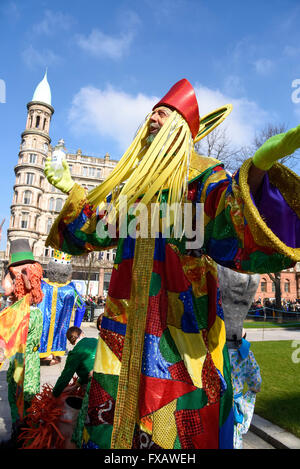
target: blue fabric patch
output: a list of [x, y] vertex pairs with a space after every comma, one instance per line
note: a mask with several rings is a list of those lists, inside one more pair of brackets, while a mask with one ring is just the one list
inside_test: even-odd
[[122, 258], [123, 260], [128, 259], [133, 259], [134, 255], [135, 247], [135, 239], [128, 236], [124, 239], [124, 240], [122, 252]]
[[239, 354], [243, 360], [248, 357], [249, 352], [250, 348], [250, 344], [251, 345], [246, 339], [242, 338], [242, 343], [238, 350]]
[[144, 348], [142, 360], [142, 368], [141, 370], [143, 374], [150, 377], [154, 377], [164, 379], [172, 379], [170, 374], [167, 368], [173, 364], [166, 361], [163, 357], [159, 349], [160, 338], [150, 334], [145, 334], [144, 344]]
[[184, 304], [184, 313], [181, 319], [181, 323], [182, 331], [188, 333], [198, 333], [199, 329], [196, 318], [194, 312], [193, 299], [192, 286], [190, 286], [188, 290], [180, 293], [179, 298]]
[[102, 319], [101, 326], [101, 328], [103, 328], [117, 333], [121, 335], [125, 336], [126, 332], [126, 324], [121, 323], [117, 321], [112, 320], [104, 316]]
[[39, 353], [43, 353], [47, 352], [48, 344], [52, 339], [49, 334], [51, 318], [55, 321], [54, 326], [53, 339], [51, 351], [66, 351], [66, 341], [67, 343], [66, 333], [70, 325], [71, 316], [76, 297], [76, 292], [72, 282], [57, 289], [57, 300], [55, 310], [55, 318], [51, 317], [52, 310], [53, 286], [42, 280], [41, 286], [44, 294], [42, 302], [38, 305], [43, 314], [43, 328], [40, 343]]
[[217, 289], [217, 307], [216, 312], [217, 316], [224, 320], [224, 316], [223, 309], [221, 303], [221, 298], [220, 291], [221, 290]]
[[219, 370], [217, 369], [218, 374], [220, 379], [220, 396], [221, 396], [225, 393], [227, 389], [227, 385], [226, 381]]
[[236, 238], [216, 239], [213, 238], [208, 241], [207, 246], [207, 252], [215, 261], [220, 263], [226, 261], [231, 261], [235, 258], [238, 248], [238, 241]]
[[164, 238], [162, 238], [162, 234], [160, 232], [159, 237], [158, 236], [155, 240], [155, 241], [154, 260], [161, 261], [165, 261], [165, 249], [166, 239]]
[[219, 449], [233, 449], [234, 431], [234, 418], [233, 409], [231, 409], [229, 414], [226, 420], [222, 426], [221, 427], [219, 433]]

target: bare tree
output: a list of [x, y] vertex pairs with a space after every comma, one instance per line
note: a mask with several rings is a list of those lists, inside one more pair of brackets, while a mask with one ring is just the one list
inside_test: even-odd
[[225, 128], [218, 127], [206, 136], [207, 137], [195, 145], [196, 152], [219, 160], [223, 163], [226, 170], [233, 172], [238, 168], [243, 160], [242, 160], [240, 156], [242, 148], [235, 148], [232, 143]]

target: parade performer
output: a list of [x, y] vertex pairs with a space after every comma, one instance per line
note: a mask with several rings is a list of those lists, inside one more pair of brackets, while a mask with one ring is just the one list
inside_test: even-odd
[[[194, 144], [216, 127], [232, 109], [227, 105], [200, 119], [197, 100], [191, 84], [185, 78], [176, 83], [152, 111], [138, 131], [132, 143], [107, 179], [90, 193], [73, 181], [65, 159], [62, 176], [51, 164], [51, 157], [46, 160], [45, 173], [48, 181], [70, 196], [53, 225], [46, 244], [74, 255], [118, 246], [100, 332], [89, 396], [88, 419], [83, 432], [83, 448], [138, 448], [142, 449], [233, 448], [233, 396], [230, 364], [226, 341], [225, 328], [218, 286], [216, 263], [244, 272], [275, 272], [291, 266], [300, 259], [299, 218], [299, 177], [276, 161], [300, 147], [300, 127], [270, 139], [231, 177], [220, 162], [194, 153]], [[193, 230], [179, 231], [180, 211], [183, 207], [195, 209]], [[135, 221], [142, 235], [135, 235], [133, 226]], [[204, 223], [197, 226], [203, 207]], [[199, 241], [202, 227], [204, 232], [203, 247]], [[171, 205], [175, 208], [169, 218], [168, 209]], [[155, 214], [150, 218], [150, 202]]]
[[67, 339], [66, 334], [73, 316], [75, 325], [79, 328], [85, 311], [85, 306], [84, 302], [71, 279], [72, 271], [71, 256], [61, 251], [55, 250], [53, 259], [51, 259], [47, 266], [47, 278], [43, 278], [42, 283], [42, 289], [44, 296], [42, 303], [39, 306], [43, 313], [43, 328], [39, 352], [40, 352], [41, 363], [46, 364], [53, 365], [59, 362], [61, 358], [65, 353]]
[[[25, 346], [23, 351], [19, 349], [10, 359], [10, 365], [7, 372], [8, 392], [8, 398], [11, 410], [12, 426], [12, 440], [16, 445], [16, 439], [21, 425], [33, 398], [40, 390], [40, 360], [38, 352], [42, 330], [42, 311], [36, 306], [41, 302], [43, 295], [41, 288], [41, 281], [43, 273], [42, 266], [35, 261], [27, 239], [19, 239], [11, 241], [11, 255], [7, 273], [3, 280], [2, 284], [6, 296], [10, 297], [13, 304], [1, 313], [1, 318], [6, 316], [4, 324], [14, 333], [6, 343], [6, 350], [4, 354], [8, 357], [8, 349], [20, 340]], [[22, 321], [18, 320], [17, 304], [24, 311], [28, 311]], [[25, 320], [27, 316], [27, 324]]]
[[[255, 295], [260, 281], [260, 275], [249, 275], [233, 271], [218, 265], [218, 274], [226, 332], [226, 341], [230, 358], [234, 397], [234, 449], [242, 449], [243, 445], [243, 437], [249, 429], [254, 411], [256, 399], [256, 395], [260, 390], [262, 381], [259, 366], [250, 347], [251, 344], [246, 340], [246, 335], [243, 324]], [[246, 382], [248, 389], [244, 394], [244, 386]]]

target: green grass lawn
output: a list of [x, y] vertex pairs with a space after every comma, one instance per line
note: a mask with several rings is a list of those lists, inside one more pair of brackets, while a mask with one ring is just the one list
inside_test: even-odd
[[298, 321], [293, 321], [280, 323], [276, 322], [268, 321], [259, 321], [247, 320], [245, 321], [244, 322], [244, 327], [245, 329], [250, 328], [268, 328], [289, 327], [300, 327], [300, 322]]
[[[262, 378], [262, 389], [257, 395], [255, 413], [295, 435], [300, 438], [300, 343], [296, 347], [292, 347], [292, 341], [267, 341], [263, 342], [251, 342], [251, 348], [260, 367]], [[299, 363], [293, 363], [293, 356], [295, 361]]]

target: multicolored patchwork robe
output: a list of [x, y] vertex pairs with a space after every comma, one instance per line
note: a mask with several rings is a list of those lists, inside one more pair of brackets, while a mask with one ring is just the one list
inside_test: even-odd
[[[247, 161], [233, 177], [229, 176], [219, 162], [193, 153], [190, 164], [188, 201], [204, 203], [204, 241], [201, 252], [186, 251], [185, 239], [158, 238], [120, 238], [100, 237], [96, 227], [101, 217], [94, 207], [87, 204], [84, 189], [77, 185], [74, 186], [48, 237], [47, 245], [75, 255], [111, 247], [117, 244], [117, 252], [101, 327], [90, 389], [86, 423], [83, 433], [82, 448], [190, 449], [233, 447], [233, 396], [230, 364], [226, 341], [223, 314], [217, 280], [216, 263], [244, 272], [274, 272], [287, 268], [300, 259], [299, 218], [299, 180], [296, 175], [279, 164], [274, 166], [265, 179], [260, 199], [253, 200], [246, 180], [251, 161]], [[289, 228], [288, 234], [280, 232], [284, 219]]]
[[76, 319], [77, 310], [85, 303], [77, 291], [74, 283], [70, 281], [64, 284], [49, 281], [48, 279], [42, 279], [41, 287], [44, 295], [42, 301], [39, 306], [43, 313], [43, 327], [39, 351], [40, 353], [40, 358], [45, 358], [52, 354], [55, 356], [61, 356], [65, 354], [67, 342], [66, 333], [70, 325], [72, 317]]

